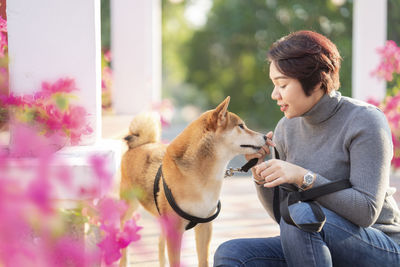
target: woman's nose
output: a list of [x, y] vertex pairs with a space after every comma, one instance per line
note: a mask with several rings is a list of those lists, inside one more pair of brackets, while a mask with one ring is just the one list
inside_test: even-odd
[[282, 97], [281, 96], [277, 88], [275, 86], [271, 94], [271, 98], [274, 100], [278, 100]]

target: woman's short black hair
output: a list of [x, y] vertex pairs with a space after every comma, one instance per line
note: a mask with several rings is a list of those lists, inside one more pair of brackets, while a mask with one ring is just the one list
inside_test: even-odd
[[324, 91], [329, 93], [333, 90], [338, 90], [340, 85], [339, 76], [339, 72], [342, 59], [335, 44], [326, 37], [318, 33], [311, 31], [298, 31], [281, 38], [272, 45], [267, 55], [267, 59], [274, 62], [278, 70], [288, 77], [298, 79], [302, 86], [304, 91], [307, 96], [311, 95], [313, 89], [319, 84]]

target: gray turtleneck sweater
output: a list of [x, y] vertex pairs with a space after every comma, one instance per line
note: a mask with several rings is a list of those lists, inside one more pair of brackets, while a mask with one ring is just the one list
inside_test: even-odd
[[[393, 197], [394, 188], [389, 187], [390, 167], [393, 151], [390, 128], [384, 114], [377, 107], [346, 97], [335, 91], [329, 95], [325, 94], [316, 105], [302, 116], [290, 119], [282, 118], [279, 122], [274, 133], [274, 143], [281, 159], [310, 170], [318, 175], [313, 186], [314, 187], [341, 179], [349, 179], [353, 187], [318, 198], [319, 203], [357, 225], [364, 227], [372, 226], [384, 232], [400, 244], [400, 213]], [[273, 189], [257, 186], [258, 195], [261, 202], [273, 219], [272, 205]]]

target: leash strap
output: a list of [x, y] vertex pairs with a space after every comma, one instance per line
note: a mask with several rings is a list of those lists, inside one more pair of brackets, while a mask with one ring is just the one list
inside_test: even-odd
[[[325, 224], [326, 217], [321, 207], [314, 199], [324, 195], [328, 194], [344, 189], [351, 187], [350, 183], [347, 179], [343, 179], [320, 186], [303, 191], [288, 191], [289, 187], [281, 187], [281, 190], [285, 191], [283, 199], [280, 203], [280, 213], [286, 223], [297, 227], [307, 232], [320, 232]], [[304, 202], [309, 204], [315, 217], [317, 221], [314, 223], [296, 224], [290, 215], [289, 206], [298, 202]]]
[[[281, 185], [274, 188], [273, 207], [273, 211], [275, 219], [279, 224], [281, 216], [285, 222], [307, 232], [320, 232], [322, 229], [326, 221], [326, 217], [321, 207], [314, 199], [324, 195], [328, 194], [351, 187], [350, 180], [344, 179], [329, 183], [303, 191], [298, 191], [296, 186], [285, 184]], [[317, 222], [313, 223], [296, 224], [290, 214], [289, 206], [298, 202], [304, 202], [310, 205]], [[279, 154], [275, 147], [275, 158], [279, 160]]]
[[[158, 191], [156, 193], [156, 189], [160, 190], [159, 189], [159, 182], [158, 182], [160, 178], [161, 177], [163, 184], [164, 192], [169, 204], [178, 215], [183, 218], [189, 221], [189, 223], [186, 227], [185, 230], [189, 230], [195, 226], [199, 223], [205, 223], [209, 222], [213, 220], [219, 215], [221, 208], [221, 203], [219, 200], [217, 206], [217, 211], [211, 216], [207, 218], [203, 218], [194, 216], [187, 213], [180, 208], [177, 204], [173, 196], [171, 191], [163, 178], [162, 169], [162, 165], [160, 165], [156, 176], [154, 187], [154, 193], [156, 205], [159, 213], [160, 213], [159, 208], [157, 202], [156, 195]], [[159, 176], [158, 181], [156, 181], [157, 180], [157, 176]]]
[[248, 170], [255, 166], [257, 164], [258, 160], [258, 158], [254, 158], [250, 160], [244, 165], [240, 168], [240, 171], [244, 172], [248, 172]]

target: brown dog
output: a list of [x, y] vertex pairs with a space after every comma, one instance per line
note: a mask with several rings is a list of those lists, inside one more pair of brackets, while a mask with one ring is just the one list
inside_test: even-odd
[[[143, 192], [139, 201], [147, 211], [157, 217], [167, 215], [173, 217], [175, 235], [172, 239], [169, 234], [160, 236], [159, 245], [159, 258], [160, 266], [165, 266], [165, 258], [164, 253], [166, 240], [170, 266], [180, 266], [180, 254], [182, 234], [190, 222], [177, 214], [167, 200], [163, 184], [165, 182], [172, 194], [178, 207], [186, 213], [196, 217], [205, 218], [209, 217], [216, 213], [225, 170], [229, 161], [235, 156], [241, 154], [251, 154], [256, 152], [266, 143], [266, 137], [262, 134], [249, 130], [238, 116], [227, 111], [230, 97], [227, 97], [216, 109], [205, 112], [197, 119], [188, 125], [168, 146], [160, 143], [160, 121], [148, 114], [140, 115], [134, 118], [129, 128], [130, 132], [126, 139], [129, 149], [123, 156], [121, 166], [121, 181], [120, 196], [128, 203], [129, 207], [121, 222], [130, 219], [135, 208], [135, 200], [128, 194], [134, 190]], [[197, 224], [195, 228], [196, 244], [199, 266], [208, 266], [208, 252], [212, 228], [211, 222]], [[154, 195], [154, 187], [155, 177], [162, 163], [162, 175], [157, 185], [159, 189], [155, 202]], [[126, 266], [126, 251], [124, 251], [120, 266]]]

